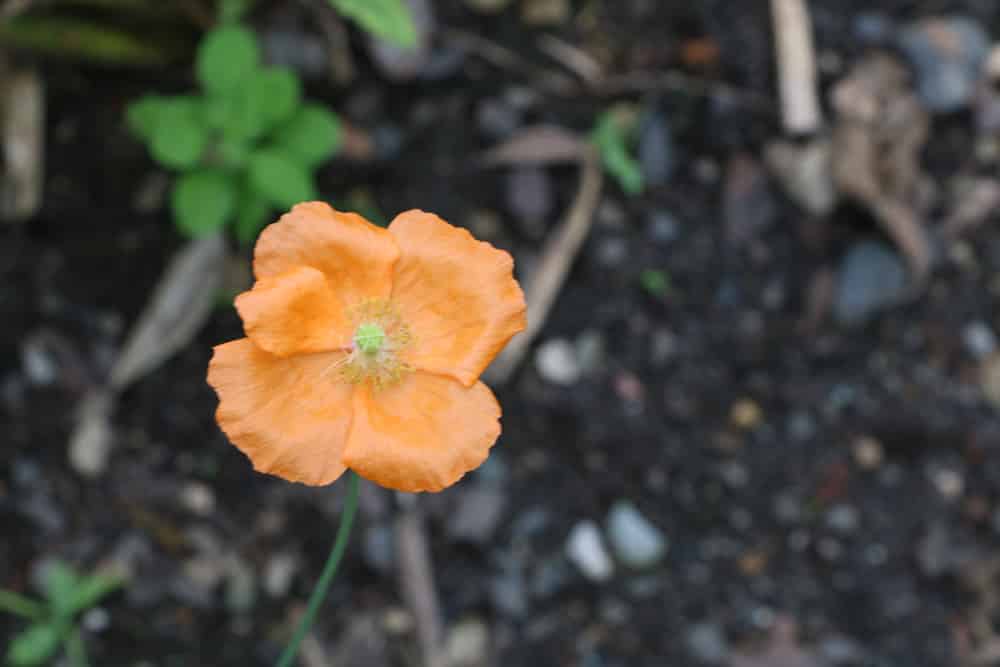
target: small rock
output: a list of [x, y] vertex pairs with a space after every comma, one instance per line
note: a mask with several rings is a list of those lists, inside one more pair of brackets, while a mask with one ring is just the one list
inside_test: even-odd
[[97, 634], [102, 632], [110, 626], [110, 615], [107, 610], [102, 607], [94, 607], [87, 610], [81, 617], [82, 625], [88, 632]]
[[661, 562], [667, 551], [667, 540], [661, 531], [649, 521], [628, 501], [618, 501], [612, 506], [607, 519], [607, 531], [610, 543], [618, 559], [629, 567], [637, 569], [649, 568]]
[[961, 496], [964, 490], [964, 477], [959, 471], [948, 468], [938, 468], [930, 471], [929, 476], [933, 484], [944, 499], [952, 501]]
[[461, 488], [461, 494], [457, 500], [457, 510], [448, 518], [447, 533], [453, 540], [485, 545], [492, 539], [502, 518], [506, 504], [505, 494], [489, 487], [470, 487]]
[[588, 579], [595, 582], [603, 582], [608, 580], [614, 575], [614, 568], [613, 563], [605, 547], [597, 524], [590, 520], [585, 520], [576, 524], [569, 534], [566, 545], [566, 554], [570, 561], [575, 564]]
[[863, 323], [879, 311], [898, 303], [906, 292], [907, 272], [904, 264], [897, 254], [881, 243], [866, 241], [855, 245], [849, 250], [842, 263], [839, 274], [834, 306], [834, 313], [838, 323], [847, 327]]
[[644, 183], [649, 187], [661, 187], [667, 185], [673, 172], [675, 159], [673, 138], [665, 115], [660, 110], [654, 110], [649, 113], [645, 114], [639, 126], [638, 159]]
[[299, 560], [295, 554], [288, 552], [279, 552], [270, 557], [266, 566], [263, 577], [263, 588], [268, 595], [273, 598], [283, 598], [289, 591], [295, 575], [299, 568]]
[[444, 651], [448, 667], [479, 667], [486, 664], [489, 648], [489, 631], [485, 623], [478, 619], [469, 619], [460, 622], [452, 627], [446, 639]]
[[212, 488], [205, 484], [200, 482], [191, 482], [184, 485], [180, 491], [180, 502], [183, 507], [194, 514], [202, 517], [211, 515], [215, 508], [215, 496]]
[[623, 266], [629, 259], [629, 244], [627, 239], [621, 236], [613, 235], [608, 235], [598, 238], [594, 246], [594, 254], [598, 265], [604, 269], [615, 269]]
[[874, 470], [881, 466], [884, 456], [884, 452], [882, 444], [875, 438], [868, 436], [858, 437], [852, 447], [852, 451], [855, 461], [859, 467], [865, 470]]
[[809, 412], [796, 410], [788, 416], [786, 423], [786, 429], [790, 438], [797, 442], [805, 442], [811, 439], [816, 435], [817, 429], [816, 419]]
[[692, 626], [688, 633], [686, 643], [689, 652], [696, 659], [704, 663], [713, 664], [721, 664], [729, 657], [730, 650], [725, 635], [719, 626], [711, 623], [702, 623]]
[[923, 102], [931, 111], [939, 113], [950, 113], [961, 109], [968, 105], [972, 98], [984, 64], [989, 52], [990, 38], [979, 23], [968, 17], [956, 16], [927, 18], [904, 26], [898, 36], [898, 46], [914, 67], [917, 77], [917, 88]]
[[527, 25], [534, 27], [545, 27], [563, 24], [569, 17], [571, 7], [569, 0], [524, 0], [521, 11], [522, 19]]
[[860, 522], [860, 515], [857, 509], [850, 505], [836, 505], [828, 511], [826, 519], [827, 525], [833, 530], [844, 535], [848, 535], [854, 533], [857, 529]]
[[662, 244], [668, 244], [678, 239], [680, 235], [680, 226], [674, 215], [667, 211], [663, 210], [656, 210], [651, 213], [646, 226], [647, 236], [651, 242]]
[[762, 411], [759, 405], [751, 399], [740, 399], [731, 407], [730, 418], [731, 422], [739, 428], [745, 430], [751, 430], [757, 427], [760, 423], [763, 417]]
[[997, 345], [996, 335], [991, 327], [986, 323], [982, 321], [974, 321], [965, 326], [962, 333], [962, 337], [964, 345], [972, 357], [978, 360], [982, 360], [990, 356], [996, 351]]
[[539, 346], [535, 356], [535, 366], [540, 376], [546, 381], [563, 386], [572, 386], [580, 380], [582, 371], [574, 345], [565, 339], [552, 339]]
[[32, 385], [42, 387], [54, 384], [59, 376], [59, 365], [41, 336], [28, 336], [21, 344], [20, 348], [22, 369], [25, 376]]

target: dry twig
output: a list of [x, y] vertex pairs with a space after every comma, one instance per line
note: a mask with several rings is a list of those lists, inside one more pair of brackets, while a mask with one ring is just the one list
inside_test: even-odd
[[820, 128], [822, 121], [817, 84], [815, 57], [809, 13], [804, 0], [772, 0], [771, 4], [782, 107], [782, 118], [786, 131], [793, 134], [812, 133]]

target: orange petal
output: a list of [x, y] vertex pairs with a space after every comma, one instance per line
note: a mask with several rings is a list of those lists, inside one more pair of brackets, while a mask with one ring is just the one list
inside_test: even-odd
[[452, 378], [416, 371], [397, 385], [373, 391], [368, 385], [359, 386], [354, 393], [354, 410], [352, 427], [343, 456], [344, 463], [361, 476], [385, 487], [407, 492], [438, 491], [453, 484], [467, 472], [479, 466], [485, 459], [500, 433], [500, 407], [489, 388], [479, 382], [467, 388]]
[[393, 267], [399, 255], [399, 250], [391, 234], [386, 230], [373, 225], [357, 214], [336, 211], [323, 202], [308, 202], [297, 205], [262, 232], [255, 247], [254, 269], [257, 279], [279, 275], [299, 266], [313, 267], [324, 273], [332, 289], [348, 305], [370, 298], [386, 298], [390, 294]]
[[346, 308], [340, 297], [331, 290], [323, 272], [303, 265], [283, 274], [258, 280], [252, 290], [240, 294], [236, 299], [235, 305], [243, 321], [247, 336], [260, 348], [278, 356], [288, 356], [292, 354], [329, 351], [349, 347], [352, 334]]
[[334, 367], [343, 354], [334, 352], [281, 358], [259, 349], [247, 338], [215, 346], [208, 372], [208, 381], [218, 394], [220, 402], [216, 415], [219, 425], [233, 443], [250, 458], [255, 470], [310, 485], [326, 485], [337, 479], [346, 470], [341, 459], [351, 421], [351, 400], [352, 386], [338, 381]]
[[433, 214], [415, 210], [399, 214], [389, 227], [401, 250], [394, 277], [392, 299], [415, 338], [407, 359], [415, 367], [433, 372], [448, 374], [470, 387], [509, 340], [526, 326], [524, 294], [513, 276], [513, 261], [509, 254], [486, 243], [475, 240], [466, 230], [452, 226]]

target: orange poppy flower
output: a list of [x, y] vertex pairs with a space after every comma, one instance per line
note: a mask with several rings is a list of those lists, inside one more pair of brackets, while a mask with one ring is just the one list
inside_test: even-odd
[[254, 255], [255, 286], [235, 299], [247, 337], [215, 347], [207, 379], [220, 398], [216, 421], [232, 442], [250, 458], [256, 470], [305, 484], [322, 485], [335, 481], [347, 468], [382, 486], [409, 492], [442, 490], [482, 463], [500, 433], [500, 406], [478, 377], [511, 337], [526, 327], [524, 295], [514, 277], [512, 257], [430, 213], [414, 210], [399, 214], [387, 230], [373, 225], [357, 214], [337, 212], [322, 202], [301, 203], [260, 234]]

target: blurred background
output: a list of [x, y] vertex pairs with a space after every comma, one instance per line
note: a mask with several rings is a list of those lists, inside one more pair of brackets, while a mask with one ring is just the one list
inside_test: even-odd
[[323, 566], [344, 502], [345, 484], [313, 489], [258, 474], [215, 426], [216, 397], [204, 380], [212, 345], [243, 336], [231, 299], [252, 284], [249, 260], [256, 233], [296, 201], [319, 198], [383, 224], [410, 207], [431, 211], [514, 254], [533, 322], [485, 376], [504, 405], [504, 433], [486, 464], [440, 495], [403, 496], [363, 483], [359, 518], [343, 565], [299, 659], [302, 667], [683, 666], [778, 667], [1000, 666], [1000, 353], [997, 348], [1000, 293], [1000, 5], [992, 0], [193, 0], [3, 0], [0, 7], [0, 640], [7, 664], [159, 667], [274, 665]]

